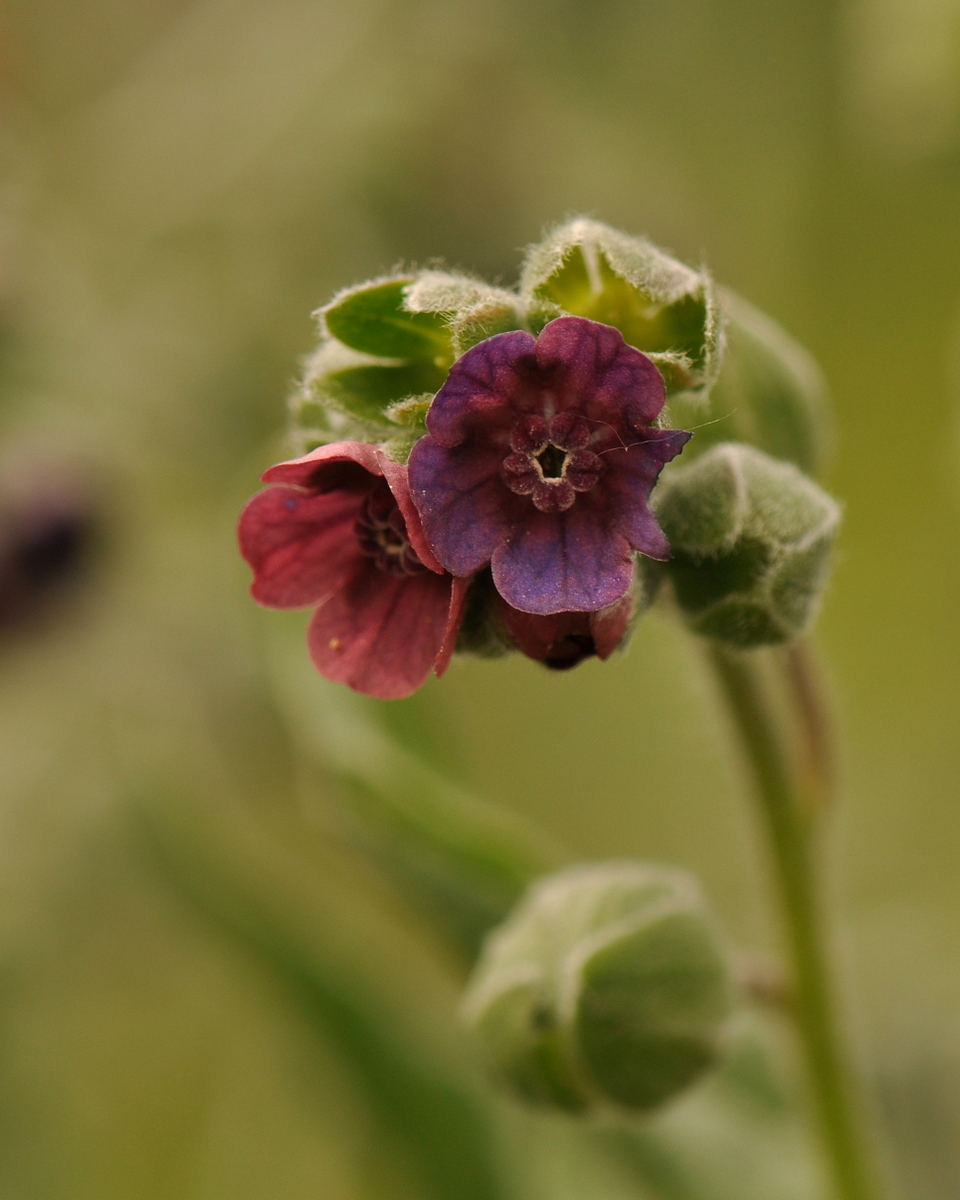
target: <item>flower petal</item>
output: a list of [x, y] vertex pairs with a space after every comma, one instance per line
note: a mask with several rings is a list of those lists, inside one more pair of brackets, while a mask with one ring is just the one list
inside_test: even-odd
[[621, 644], [626, 634], [633, 616], [637, 598], [632, 588], [622, 599], [612, 606], [590, 614], [590, 629], [594, 643], [596, 656], [605, 661]]
[[456, 646], [465, 611], [467, 596], [473, 579], [453, 577], [447, 621], [443, 641], [434, 664], [434, 672], [438, 678], [442, 676], [448, 667]]
[[537, 360], [545, 372], [562, 371], [564, 406], [577, 405], [592, 420], [609, 420], [618, 427], [625, 420], [632, 426], [647, 425], [659, 415], [665, 404], [666, 396], [663, 379], [653, 362], [640, 351], [626, 344], [619, 329], [580, 317], [560, 317], [546, 324], [537, 341]]
[[683, 431], [650, 429], [646, 431], [642, 442], [622, 451], [614, 449], [605, 455], [606, 473], [600, 484], [615, 526], [635, 549], [654, 559], [665, 561], [671, 557], [669, 544], [647, 503], [664, 464], [679, 454], [692, 435]]
[[588, 657], [595, 656], [606, 660], [621, 643], [628, 629], [635, 605], [632, 588], [620, 601], [598, 612], [564, 612], [547, 615], [525, 613], [510, 606], [501, 597], [497, 597], [499, 617], [518, 648], [523, 654], [557, 671], [572, 668]]
[[[421, 517], [426, 539], [442, 565], [455, 576], [471, 575], [488, 563], [496, 546], [507, 534], [511, 526], [514, 496], [502, 481], [500, 471], [503, 453], [490, 445], [463, 444], [448, 450], [428, 434], [414, 445], [408, 464], [410, 490]], [[533, 508], [521, 498], [521, 503]]]
[[608, 511], [594, 501], [594, 493], [590, 493], [565, 512], [549, 513], [532, 510], [524, 522], [518, 522], [508, 538], [501, 542], [492, 556], [493, 578], [498, 591], [511, 606], [527, 613], [550, 614], [571, 611], [595, 611], [617, 602], [630, 587], [633, 573], [632, 553], [627, 540], [615, 529], [611, 529]]
[[239, 519], [238, 534], [241, 552], [256, 574], [250, 591], [257, 601], [266, 606], [286, 609], [303, 607], [322, 601], [343, 585], [363, 558], [353, 532], [362, 496], [351, 492], [309, 494], [298, 488], [275, 486], [260, 492], [247, 503]]
[[450, 616], [452, 581], [447, 577], [424, 573], [410, 577], [395, 576], [379, 570], [371, 564], [358, 572], [346, 585], [318, 607], [308, 628], [308, 645], [314, 665], [327, 678], [381, 699], [397, 699], [410, 695], [425, 681], [443, 646]]
[[442, 446], [449, 448], [461, 443], [475, 423], [484, 426], [485, 433], [492, 419], [498, 417], [509, 425], [513, 415], [512, 402], [525, 388], [521, 369], [526, 359], [532, 367], [536, 361], [537, 341], [525, 331], [512, 331], [492, 336], [471, 348], [451, 367], [449, 375], [430, 407], [426, 420], [428, 430]]
[[380, 451], [379, 456], [379, 464], [403, 518], [407, 538], [414, 552], [422, 563], [431, 570], [442, 574], [444, 570], [427, 542], [419, 515], [411, 497], [408, 476], [408, 471], [406, 467], [390, 459]]
[[591, 614], [584, 612], [565, 612], [547, 615], [532, 614], [516, 610], [499, 596], [498, 613], [507, 631], [520, 651], [528, 657], [557, 669], [571, 668], [594, 653], [590, 625]]
[[261, 477], [263, 482], [289, 484], [322, 491], [368, 486], [368, 474], [379, 476], [383, 474], [381, 465], [382, 453], [373, 445], [351, 441], [345, 441], [322, 446], [300, 458], [283, 462], [270, 467]]

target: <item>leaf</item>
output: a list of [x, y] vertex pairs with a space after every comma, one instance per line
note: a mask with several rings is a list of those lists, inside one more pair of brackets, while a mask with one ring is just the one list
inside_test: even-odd
[[380, 1129], [399, 1143], [424, 1200], [507, 1200], [508, 1192], [499, 1156], [492, 1112], [467, 1078], [435, 1060], [429, 1048], [404, 1032], [371, 983], [358, 977], [330, 955], [318, 953], [289, 922], [282, 921], [271, 902], [223, 860], [223, 853], [197, 840], [181, 823], [173, 829], [166, 803], [139, 806], [141, 842], [171, 888], [224, 937], [238, 944], [271, 970], [318, 1033], [332, 1041], [352, 1069]]
[[452, 356], [450, 339], [443, 316], [437, 312], [409, 311], [405, 306], [405, 292], [412, 280], [409, 276], [366, 283], [342, 292], [320, 311], [328, 333], [354, 350], [384, 358], [450, 361]]
[[328, 399], [341, 409], [365, 420], [382, 424], [390, 420], [386, 410], [399, 401], [426, 393], [434, 394], [444, 382], [445, 372], [431, 363], [422, 361], [397, 365], [363, 365], [332, 372], [316, 382], [317, 392]]

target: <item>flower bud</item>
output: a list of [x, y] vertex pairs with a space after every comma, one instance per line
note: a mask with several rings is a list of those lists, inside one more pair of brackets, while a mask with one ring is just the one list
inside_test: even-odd
[[321, 345], [307, 362], [303, 382], [290, 401], [291, 421], [301, 452], [332, 441], [353, 440], [384, 443], [390, 456], [404, 462], [413, 443], [425, 432], [423, 418], [430, 401], [445, 380], [451, 363], [476, 343], [496, 333], [521, 327], [518, 296], [464, 276], [429, 269], [415, 274], [381, 277], [342, 291], [320, 311]]
[[812, 618], [827, 577], [829, 554], [841, 516], [837, 502], [791, 464], [778, 461], [747, 445], [732, 443], [715, 447], [698, 460], [665, 478], [657, 493], [657, 518], [671, 545], [672, 558], [667, 567], [677, 601], [691, 627], [700, 634], [742, 648], [786, 642], [799, 636]]
[[654, 1109], [696, 1080], [715, 1063], [732, 1005], [732, 992], [722, 943], [693, 878], [684, 872], [627, 861], [575, 867], [548, 877], [534, 886], [509, 919], [489, 937], [468, 989], [463, 1012], [477, 1033], [493, 1073], [523, 1100], [575, 1112], [606, 1104], [636, 1110]]
[[529, 249], [521, 280], [521, 293], [527, 304], [530, 324], [540, 326], [563, 312], [618, 327], [628, 344], [646, 353], [662, 371], [669, 396], [703, 392], [714, 380], [720, 362], [722, 327], [715, 291], [709, 276], [684, 265], [643, 238], [631, 237], [601, 223], [580, 217], [554, 230], [543, 242]]
[[743, 441], [779, 459], [792, 462], [809, 475], [815, 475], [823, 465], [830, 437], [824, 378], [814, 359], [774, 321], [732, 293], [724, 292], [725, 344], [721, 369], [705, 403], [701, 396], [680, 398], [670, 406], [670, 422], [679, 427], [697, 429], [696, 439], [685, 452], [685, 462], [722, 442]]

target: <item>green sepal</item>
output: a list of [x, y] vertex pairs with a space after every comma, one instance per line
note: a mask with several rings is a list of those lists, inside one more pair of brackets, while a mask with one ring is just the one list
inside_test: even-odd
[[669, 395], [702, 391], [709, 387], [718, 371], [722, 344], [722, 319], [715, 290], [708, 275], [685, 266], [644, 239], [630, 237], [599, 222], [579, 218], [553, 231], [542, 243], [529, 249], [521, 279], [521, 294], [532, 309], [544, 317], [554, 305], [560, 311], [618, 327], [627, 342], [653, 357], [663, 374]]
[[512, 640], [497, 617], [498, 599], [490, 568], [486, 568], [477, 575], [470, 589], [456, 646], [456, 652], [483, 658], [498, 658], [512, 652], [514, 648]]
[[444, 316], [456, 358], [463, 355], [468, 349], [491, 336], [525, 327], [520, 301], [516, 294], [464, 275], [434, 270], [420, 272], [407, 288], [405, 304], [411, 312]]
[[326, 331], [345, 345], [360, 352], [384, 358], [438, 361], [448, 365], [452, 357], [451, 345], [446, 321], [440, 313], [432, 311], [411, 311], [405, 304], [407, 290], [414, 278], [408, 275], [375, 280], [341, 291], [320, 313]]
[[385, 453], [396, 461], [406, 464], [413, 447], [426, 432], [425, 418], [433, 399], [433, 393], [409, 396], [389, 406], [385, 411], [387, 418], [402, 429], [388, 438], [383, 447]]
[[414, 442], [426, 431], [423, 419], [435, 392], [443, 382], [446, 371], [427, 361], [394, 363], [373, 359], [328, 338], [308, 362], [303, 383], [290, 401], [291, 430], [300, 444], [312, 441], [314, 445], [345, 439], [395, 443], [396, 456], [403, 462]]
[[488, 939], [464, 999], [464, 1014], [478, 1035], [492, 1073], [524, 1100], [572, 1111], [605, 1106], [651, 1111], [682, 1091], [717, 1062], [734, 1000], [725, 948], [692, 876], [643, 863], [612, 862], [571, 868], [537, 883], [503, 926]]
[[620, 927], [583, 956], [576, 983], [580, 994], [575, 1021], [580, 1055], [603, 1094], [624, 1107], [645, 1110], [657, 1107], [717, 1063], [719, 1047], [717, 1033], [731, 1011], [731, 993], [726, 964], [718, 949], [715, 932], [698, 909], [668, 906], [629, 928]]
[[363, 420], [375, 423], [390, 420], [388, 411], [396, 407], [397, 403], [428, 392], [432, 395], [440, 388], [446, 374], [433, 364], [426, 362], [412, 362], [396, 365], [371, 364], [352, 367], [330, 373], [318, 382], [318, 390], [336, 407]]
[[726, 343], [721, 370], [705, 404], [701, 398], [681, 398], [670, 403], [669, 420], [675, 427], [696, 428], [697, 435], [684, 456], [687, 462], [720, 442], [739, 441], [749, 443], [774, 457], [792, 462], [807, 474], [814, 475], [822, 468], [830, 440], [826, 384], [814, 359], [774, 321], [732, 293], [723, 292]]
[[832, 498], [791, 464], [776, 460], [745, 444], [723, 444], [664, 478], [657, 490], [655, 504], [658, 520], [671, 545], [672, 557], [666, 568], [678, 604], [691, 627], [701, 635], [741, 648], [787, 642], [801, 635], [810, 622], [827, 579], [830, 552], [839, 525], [840, 509]]

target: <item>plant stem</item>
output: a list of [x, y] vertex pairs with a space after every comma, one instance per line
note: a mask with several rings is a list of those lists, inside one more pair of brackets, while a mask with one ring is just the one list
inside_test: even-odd
[[793, 643], [781, 653], [786, 686], [796, 712], [801, 744], [801, 781], [806, 798], [805, 807], [808, 815], [815, 818], [832, 800], [835, 788], [836, 760], [832, 724], [818, 662], [814, 650], [805, 639]]
[[857, 1111], [856, 1096], [836, 1022], [819, 911], [813, 828], [809, 813], [804, 813], [788, 755], [767, 700], [755, 653], [738, 653], [713, 644], [711, 650], [714, 666], [752, 769], [772, 857], [784, 924], [785, 938], [791, 961], [793, 1011], [808, 1077], [811, 1098], [819, 1124], [836, 1200], [880, 1200], [879, 1184], [868, 1160]]

